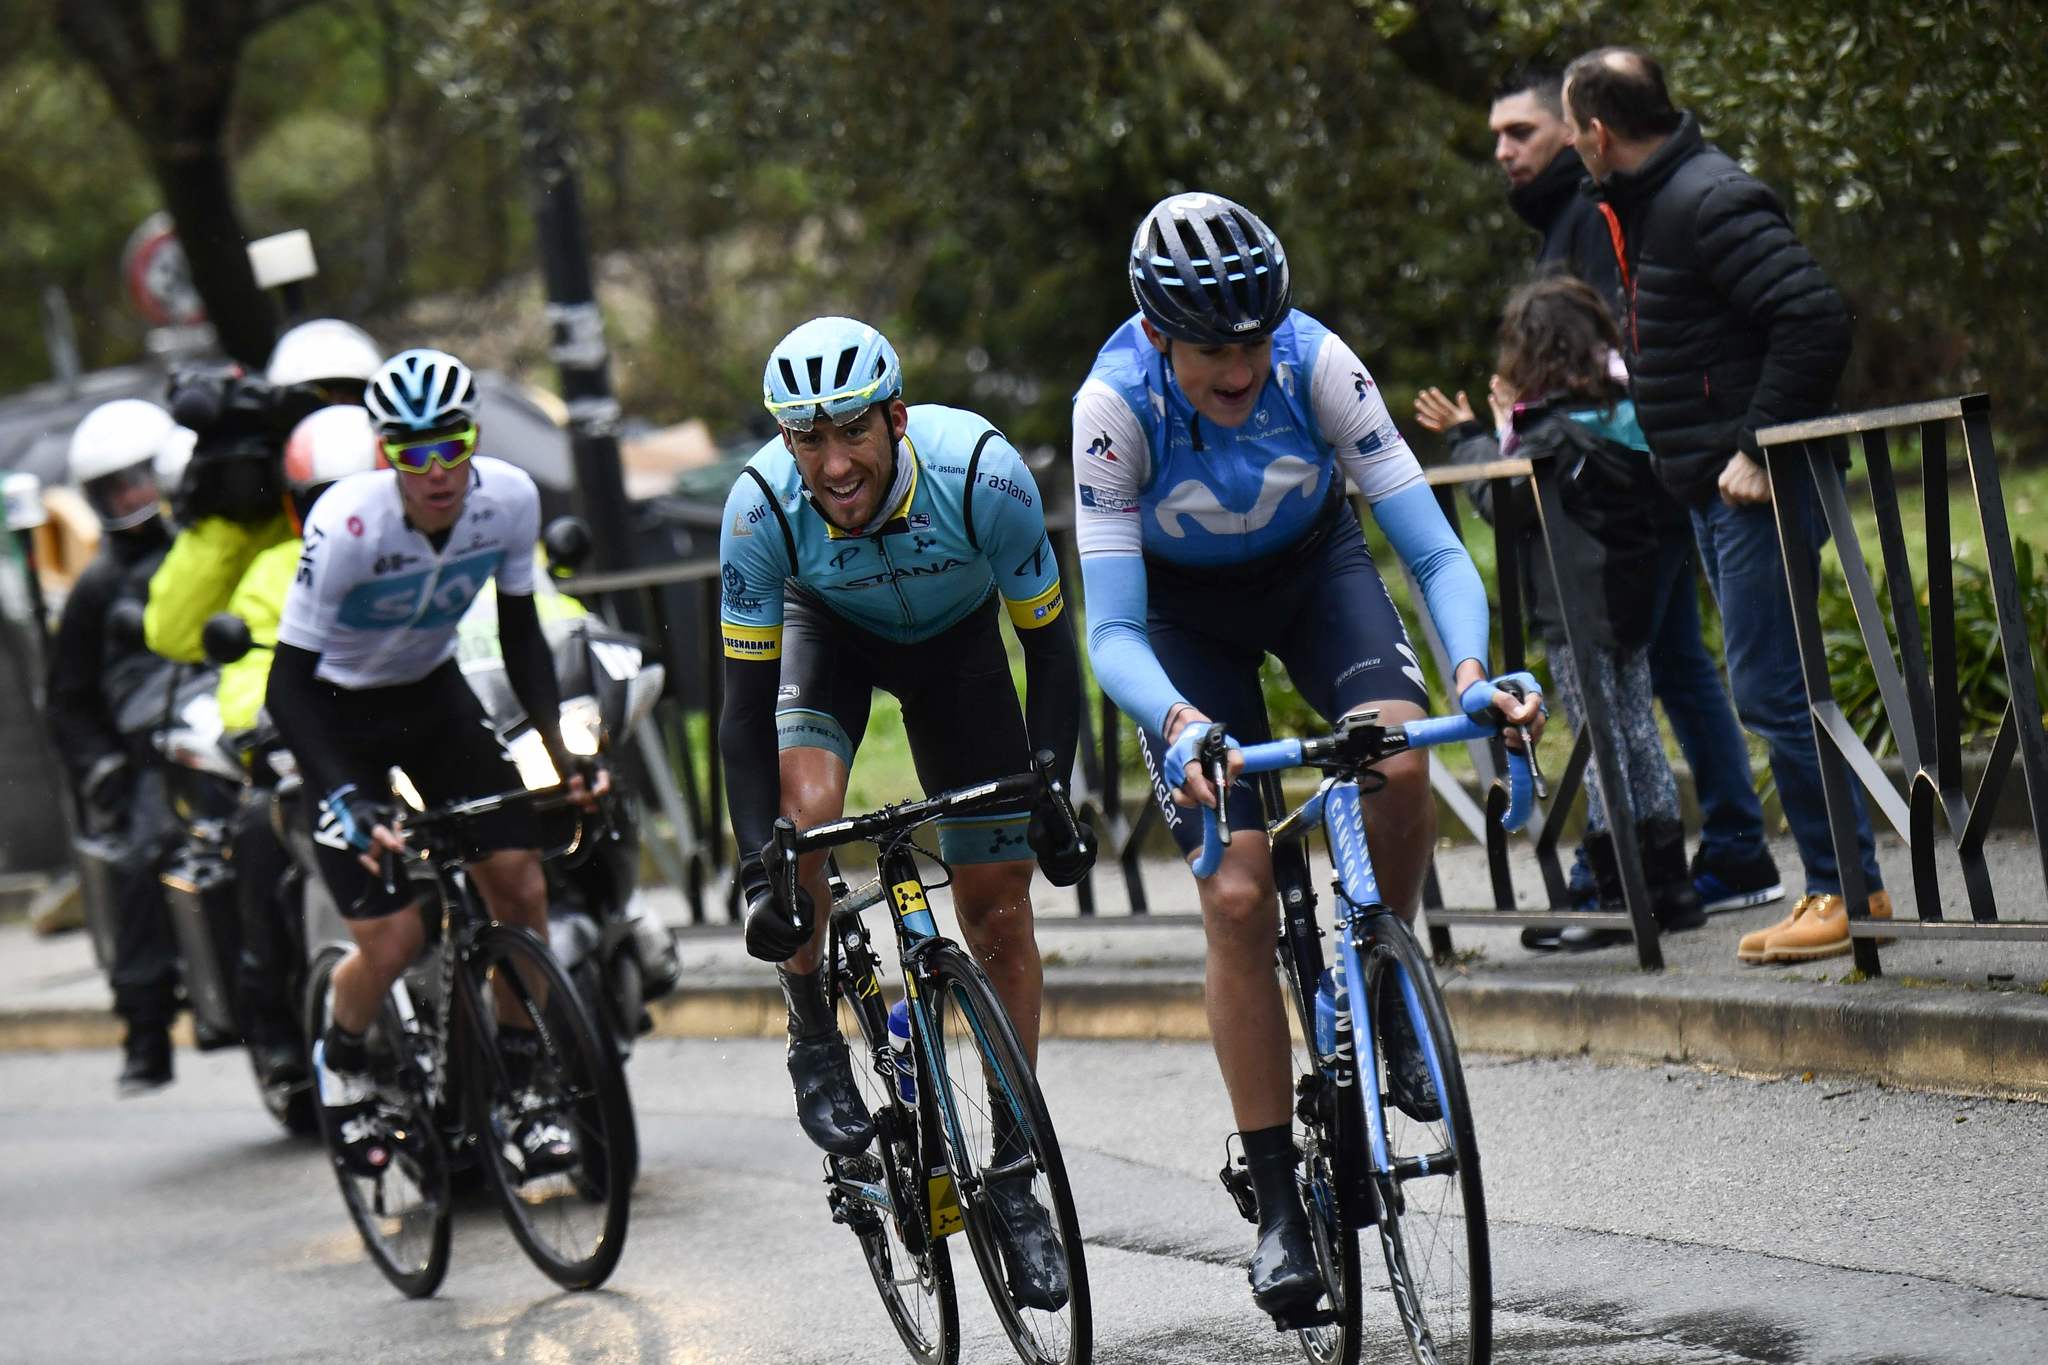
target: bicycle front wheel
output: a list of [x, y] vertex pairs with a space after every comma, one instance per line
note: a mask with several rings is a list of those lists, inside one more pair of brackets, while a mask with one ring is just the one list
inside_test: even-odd
[[[1011, 1021], [979, 966], [956, 944], [943, 943], [932, 954], [928, 1005], [938, 1063], [941, 1115], [970, 1245], [1003, 1327], [1026, 1365], [1078, 1365], [1092, 1357], [1092, 1315], [1081, 1236], [1063, 1160], [1043, 1098]], [[1049, 1254], [1030, 1271], [1011, 1263], [1020, 1247], [1049, 1246]]]
[[[371, 1121], [379, 1123], [390, 1138], [391, 1157], [385, 1168], [371, 1176], [352, 1171], [341, 1158], [342, 1140], [326, 1108], [318, 1103], [316, 1075], [312, 1110], [331, 1158], [347, 1211], [375, 1265], [408, 1298], [432, 1296], [445, 1275], [450, 1255], [450, 1199], [448, 1162], [424, 1079], [433, 1041], [422, 1020], [402, 1015], [388, 994], [366, 1035], [374, 1097]], [[303, 1011], [308, 1038], [319, 1039], [329, 1023], [332, 974], [349, 950], [337, 947], [322, 952], [310, 969]]]
[[1323, 1067], [1306, 1040], [1314, 1038], [1313, 996], [1304, 998], [1301, 987], [1305, 969], [1291, 960], [1289, 941], [1283, 939], [1278, 959], [1282, 987], [1295, 1012], [1300, 1031], [1290, 1044], [1294, 1074], [1299, 1078], [1292, 1132], [1300, 1158], [1296, 1180], [1309, 1223], [1325, 1292], [1325, 1309], [1330, 1320], [1299, 1328], [1297, 1338], [1305, 1357], [1316, 1365], [1358, 1365], [1362, 1344], [1359, 1234], [1355, 1219], [1347, 1218], [1339, 1186], [1339, 1172], [1354, 1173], [1365, 1158], [1363, 1144], [1356, 1139], [1357, 1122], [1346, 1120], [1341, 1106], [1356, 1108], [1352, 1086], [1341, 1087]]
[[[1388, 1166], [1374, 1172], [1380, 1207], [1379, 1232], [1395, 1303], [1416, 1365], [1484, 1365], [1492, 1359], [1492, 1284], [1479, 1151], [1460, 1064], [1445, 1005], [1426, 961], [1407, 926], [1390, 914], [1377, 914], [1363, 932], [1360, 953], [1365, 979], [1366, 1014], [1358, 1021], [1373, 1028], [1373, 1056], [1387, 1129]], [[1399, 1103], [1388, 1068], [1391, 1041], [1402, 1046], [1411, 1030], [1432, 1080], [1435, 1104], [1409, 1096], [1410, 1114]]]
[[[840, 997], [857, 1022], [860, 1051], [852, 1066], [866, 1106], [877, 1124], [877, 1140], [869, 1150], [851, 1158], [827, 1158], [834, 1182], [831, 1192], [835, 1219], [853, 1227], [883, 1305], [905, 1348], [919, 1365], [953, 1365], [959, 1358], [960, 1338], [956, 1289], [947, 1242], [932, 1235], [928, 1196], [919, 1158], [921, 1117], [917, 1105], [900, 1101], [887, 1031], [887, 1012], [879, 987], [863, 996], [864, 983], [856, 980], [843, 958], [836, 966]], [[878, 1191], [887, 1198], [887, 1209], [878, 1206], [872, 1196]]]
[[[495, 923], [481, 931], [465, 963], [467, 1034], [462, 1069], [468, 1079], [469, 1121], [488, 1175], [515, 1238], [540, 1270], [567, 1289], [593, 1289], [609, 1278], [622, 1253], [627, 1228], [631, 1178], [638, 1161], [630, 1106], [614, 1056], [606, 1052], [566, 975], [541, 941], [525, 930]], [[566, 1151], [530, 1152], [528, 1139], [536, 1125], [566, 1135]]]

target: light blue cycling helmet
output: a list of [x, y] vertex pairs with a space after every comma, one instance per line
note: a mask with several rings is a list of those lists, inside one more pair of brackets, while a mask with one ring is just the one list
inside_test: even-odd
[[892, 345], [876, 328], [848, 317], [826, 316], [807, 321], [789, 333], [773, 348], [764, 371], [763, 404], [784, 429], [807, 432], [819, 416], [842, 425], [874, 404], [901, 396], [902, 386], [901, 366]]
[[380, 431], [387, 433], [430, 432], [475, 423], [480, 402], [473, 373], [462, 361], [443, 351], [423, 348], [404, 351], [388, 359], [369, 381], [363, 401]]

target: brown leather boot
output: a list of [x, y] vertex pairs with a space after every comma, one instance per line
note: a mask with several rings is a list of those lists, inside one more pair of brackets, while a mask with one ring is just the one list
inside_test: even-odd
[[1782, 920], [1766, 928], [1753, 931], [1739, 939], [1737, 956], [1741, 962], [1752, 965], [1762, 965], [1771, 961], [1768, 951], [1768, 944], [1773, 935], [1792, 929], [1808, 911], [1812, 903], [1826, 898], [1813, 895], [1803, 895], [1794, 904], [1790, 913]]
[[1794, 922], [1769, 934], [1763, 946], [1764, 960], [1768, 962], [1785, 962], [1817, 960], [1845, 954], [1851, 951], [1846, 903], [1840, 895], [1810, 895], [1800, 902], [1806, 913], [1797, 916]]

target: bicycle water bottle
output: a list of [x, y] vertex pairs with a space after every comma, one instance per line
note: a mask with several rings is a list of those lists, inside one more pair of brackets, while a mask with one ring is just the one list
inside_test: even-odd
[[898, 1001], [892, 1006], [888, 1016], [888, 1029], [898, 1095], [904, 1103], [914, 1105], [917, 1101], [916, 1079], [911, 1049], [907, 999]]
[[1318, 980], [1314, 1005], [1314, 1049], [1320, 1056], [1329, 1056], [1334, 1052], [1336, 1036], [1336, 992], [1333, 970], [1324, 968]]

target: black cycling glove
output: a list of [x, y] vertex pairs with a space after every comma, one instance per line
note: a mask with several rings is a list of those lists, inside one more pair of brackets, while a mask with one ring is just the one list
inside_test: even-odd
[[773, 889], [763, 887], [751, 893], [746, 907], [744, 933], [746, 948], [749, 954], [763, 961], [779, 964], [788, 960], [810, 943], [814, 924], [811, 899], [801, 887], [795, 890], [796, 903], [793, 909], [785, 905]]
[[1051, 797], [1043, 797], [1034, 805], [1027, 828], [1027, 839], [1047, 880], [1054, 886], [1067, 887], [1078, 883], [1092, 869], [1096, 854], [1096, 842], [1091, 827], [1075, 813], [1070, 832], [1068, 812], [1061, 809]]

